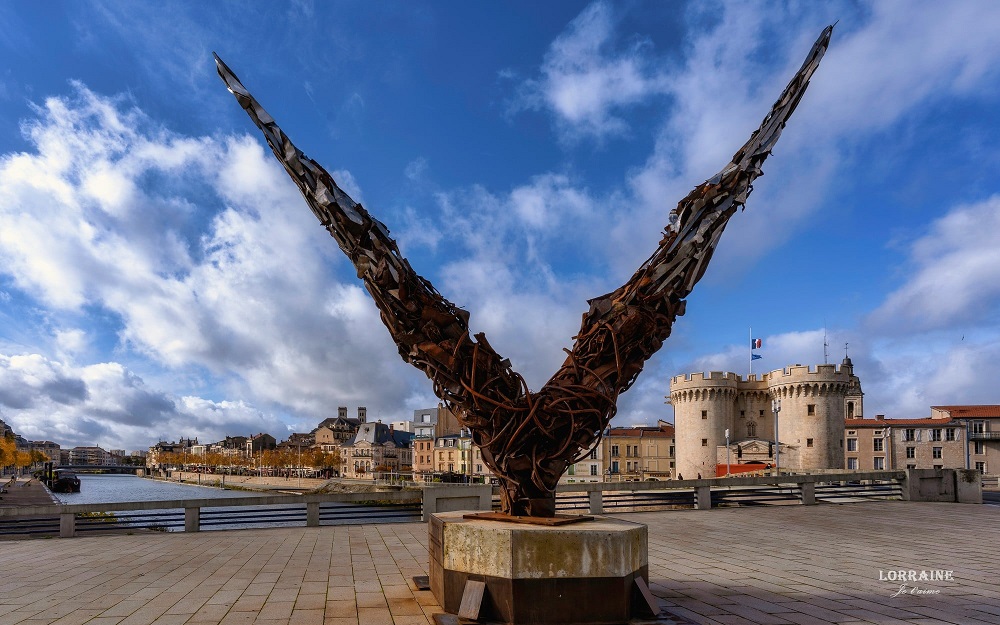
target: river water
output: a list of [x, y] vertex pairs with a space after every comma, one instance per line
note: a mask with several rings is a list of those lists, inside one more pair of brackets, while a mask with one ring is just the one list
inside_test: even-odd
[[266, 494], [222, 489], [213, 487], [189, 485], [137, 477], [133, 475], [103, 475], [77, 474], [81, 481], [81, 493], [53, 493], [60, 502], [68, 504], [119, 503], [125, 502], [225, 498], [256, 496]]
[[[272, 495], [277, 493], [251, 492], [175, 483], [127, 475], [103, 475], [77, 474], [81, 481], [81, 493], [54, 493], [60, 502], [67, 504], [101, 504], [146, 501], [165, 501], [248, 497]], [[341, 503], [325, 503], [321, 508], [327, 512], [336, 510], [338, 516], [321, 521], [325, 525], [355, 524], [372, 522], [386, 523], [419, 521], [419, 509], [409, 515], [391, 516], [391, 510], [361, 504]], [[285, 510], [298, 509], [303, 517], [302, 521], [285, 521], [276, 519], [241, 522], [228, 522], [223, 526], [213, 527], [202, 519], [202, 530], [293, 526], [304, 524], [305, 504], [297, 502], [295, 496], [289, 496], [288, 504], [277, 507]], [[249, 506], [238, 508], [243, 512], [263, 514], [274, 510], [275, 506]], [[118, 521], [136, 526], [136, 521], [129, 521], [129, 517], [142, 516], [141, 512], [115, 512]], [[202, 508], [204, 513], [221, 512], [234, 508]], [[183, 517], [179, 526], [163, 527], [168, 531], [179, 531], [183, 526]], [[182, 508], [160, 512], [184, 514]]]

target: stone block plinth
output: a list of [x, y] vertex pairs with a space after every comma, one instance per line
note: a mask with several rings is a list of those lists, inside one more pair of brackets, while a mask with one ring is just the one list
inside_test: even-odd
[[531, 525], [489, 520], [464, 518], [463, 511], [433, 514], [429, 522], [430, 585], [435, 598], [448, 613], [459, 613], [467, 580], [482, 581], [486, 586], [479, 615], [479, 620], [524, 624], [604, 624], [627, 622], [632, 616], [636, 577], [648, 580], [647, 529], [645, 525], [599, 516], [584, 522], [558, 526]]

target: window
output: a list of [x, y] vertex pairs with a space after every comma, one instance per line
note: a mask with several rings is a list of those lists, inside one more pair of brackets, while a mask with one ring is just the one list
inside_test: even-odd
[[759, 417], [763, 417], [765, 412], [762, 408], [759, 412]]
[[744, 418], [745, 416], [745, 410], [741, 410], [740, 413], [740, 418]]
[[933, 465], [933, 469], [937, 470], [943, 468], [943, 465], [937, 464], [938, 465]]
[[755, 421], [750, 421], [746, 423], [747, 435], [749, 437], [756, 437], [756, 429], [757, 425]]
[[702, 446], [708, 446], [708, 439], [704, 438], [702, 440], [701, 438]]
[[632, 446], [628, 445], [626, 445], [626, 451], [625, 449], [626, 455], [626, 457], [631, 457], [632, 455]]
[[906, 467], [908, 469], [914, 469], [916, 468], [916, 464], [907, 464]]
[[[482, 473], [483, 471], [482, 466], [481, 464], [477, 464], [476, 467], [476, 472], [478, 473]], [[597, 467], [592, 467], [592, 469], [595, 468]]]
[[618, 474], [619, 472], [619, 462], [617, 461], [613, 461], [612, 464], [611, 469], [611, 473], [614, 474]]
[[598, 468], [596, 464], [591, 464], [590, 467], [590, 476], [594, 476], [598, 475]]
[[854, 402], [852, 401], [847, 403], [847, 418], [849, 419], [854, 418]]
[[908, 441], [908, 442], [916, 440], [916, 430], [912, 428], [904, 429], [904, 441]]
[[873, 451], [878, 452], [884, 451], [884, 439], [880, 438], [874, 438], [873, 441]]
[[611, 450], [611, 456], [614, 457], [619, 457], [620, 453], [618, 445], [612, 445]]
[[874, 462], [874, 470], [885, 470], [885, 457], [878, 456], [873, 458]]
[[430, 421], [430, 415], [428, 414], [425, 414], [421, 415], [421, 422], [424, 423], [429, 423]]
[[675, 455], [675, 446], [671, 445], [669, 448], [669, 456], [672, 457]]
[[932, 450], [932, 457], [935, 459], [941, 459], [942, 457], [942, 447], [933, 447]]
[[858, 449], [858, 438], [847, 438], [847, 451], [852, 452], [856, 452]]
[[947, 429], [946, 430], [946, 440], [949, 441], [955, 441], [956, 437], [955, 428], [949, 428]]
[[914, 459], [915, 457], [915, 447], [906, 447], [906, 458], [909, 459]]
[[812, 447], [814, 446], [814, 439], [812, 438], [807, 438], [807, 447], [811, 448]]
[[974, 441], [974, 452], [972, 453], [978, 454], [985, 454], [985, 443], [982, 441]]
[[852, 457], [847, 459], [847, 468], [850, 470], [858, 470], [858, 458]]
[[[591, 450], [589, 457], [592, 461], [597, 459], [597, 449], [595, 446], [595, 448]], [[477, 454], [478, 456], [478, 451]]]
[[575, 470], [576, 466], [577, 465], [573, 464], [569, 466], [568, 471], [568, 475], [572, 476], [575, 475]]
[[880, 429], [878, 430], [874, 430], [873, 432], [873, 436], [877, 437], [881, 437], [883, 435], [883, 431]]
[[976, 434], [980, 434], [985, 433], [985, 421], [974, 421], [972, 424], [972, 433]]
[[980, 474], [985, 475], [986, 473], [986, 463], [984, 462], [976, 462], [975, 464], [975, 468]]
[[942, 439], [942, 430], [940, 429], [933, 429], [931, 432], [931, 440], [934, 441], [941, 441]]
[[707, 419], [708, 413], [707, 415], [707, 410], [702, 410], [701, 413], [701, 418], [703, 419]]
[[847, 433], [850, 436], [855, 436], [856, 434], [856, 430], [848, 430]]
[[807, 407], [807, 415], [812, 416], [816, 414], [816, 405], [814, 404], [808, 404]]

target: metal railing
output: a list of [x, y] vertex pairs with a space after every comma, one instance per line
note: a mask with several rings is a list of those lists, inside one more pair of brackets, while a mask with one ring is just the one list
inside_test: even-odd
[[[294, 496], [290, 495], [249, 496], [237, 498], [40, 506], [0, 509], [0, 536], [51, 535], [68, 537], [80, 534], [150, 531], [193, 531], [290, 526], [311, 526], [420, 521], [422, 513], [469, 508], [470, 494], [477, 488], [483, 492], [479, 510], [489, 505], [489, 486], [446, 485], [410, 490]], [[699, 480], [563, 484], [557, 488], [557, 511], [598, 514], [717, 507], [806, 504], [902, 498], [906, 471], [884, 471], [880, 472], [721, 478]], [[493, 487], [494, 507], [500, 490]], [[460, 500], [465, 508], [452, 507]]]
[[970, 440], [1000, 440], [1000, 431], [989, 431], [977, 432], [973, 431], [968, 434]]
[[422, 491], [398, 491], [294, 496], [261, 496], [230, 498], [94, 504], [54, 505], [0, 509], [0, 535], [54, 535], [67, 537], [84, 533], [154, 531], [197, 531], [217, 529], [239, 529], [290, 526], [309, 526], [420, 521], [421, 515]]

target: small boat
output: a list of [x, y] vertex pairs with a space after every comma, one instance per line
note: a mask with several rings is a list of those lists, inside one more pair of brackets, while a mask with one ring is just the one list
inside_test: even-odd
[[58, 469], [54, 471], [51, 487], [52, 492], [65, 493], [71, 493], [80, 492], [80, 481], [77, 475], [72, 471], [65, 469]]

